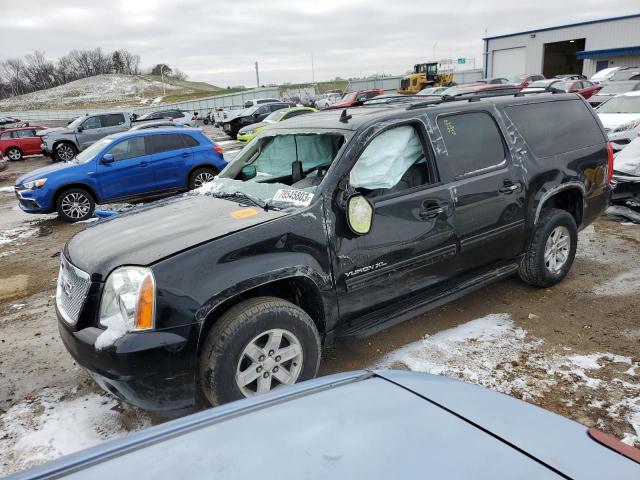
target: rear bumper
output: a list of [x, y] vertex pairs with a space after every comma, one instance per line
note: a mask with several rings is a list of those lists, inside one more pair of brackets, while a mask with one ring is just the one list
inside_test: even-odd
[[146, 410], [169, 414], [191, 410], [195, 404], [195, 365], [199, 324], [195, 324], [160, 331], [129, 333], [118, 339], [111, 345], [101, 350], [94, 348], [95, 340], [105, 331], [99, 328], [90, 327], [75, 331], [70, 330], [56, 308], [61, 339], [69, 352], [79, 365], [86, 368], [101, 388], [119, 398]]

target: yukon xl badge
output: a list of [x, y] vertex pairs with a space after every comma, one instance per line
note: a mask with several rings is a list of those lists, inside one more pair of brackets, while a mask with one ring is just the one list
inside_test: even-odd
[[383, 267], [387, 265], [387, 263], [385, 262], [379, 262], [375, 264], [363, 267], [357, 269], [349, 272], [345, 273], [345, 275], [347, 278], [360, 274], [376, 270]]

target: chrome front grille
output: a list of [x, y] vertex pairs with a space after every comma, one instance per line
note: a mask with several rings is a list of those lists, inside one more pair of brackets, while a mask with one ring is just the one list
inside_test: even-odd
[[90, 285], [90, 276], [67, 261], [63, 254], [61, 256], [61, 263], [58, 278], [56, 297], [56, 303], [59, 311], [66, 322], [71, 325], [75, 325], [77, 321], [82, 307], [86, 299]]

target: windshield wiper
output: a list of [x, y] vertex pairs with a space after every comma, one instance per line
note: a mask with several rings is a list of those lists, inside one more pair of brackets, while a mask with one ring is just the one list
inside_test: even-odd
[[215, 197], [226, 199], [237, 197], [245, 198], [249, 200], [253, 203], [266, 211], [269, 209], [268, 204], [257, 197], [243, 192], [238, 191], [233, 193], [217, 193], [212, 195]]

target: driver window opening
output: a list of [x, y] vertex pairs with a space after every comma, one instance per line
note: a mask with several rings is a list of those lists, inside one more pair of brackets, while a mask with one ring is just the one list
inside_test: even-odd
[[361, 154], [350, 174], [350, 184], [368, 198], [372, 198], [397, 193], [424, 185], [435, 183], [435, 176], [429, 165], [419, 133], [414, 126], [404, 125], [383, 132], [373, 139]]

